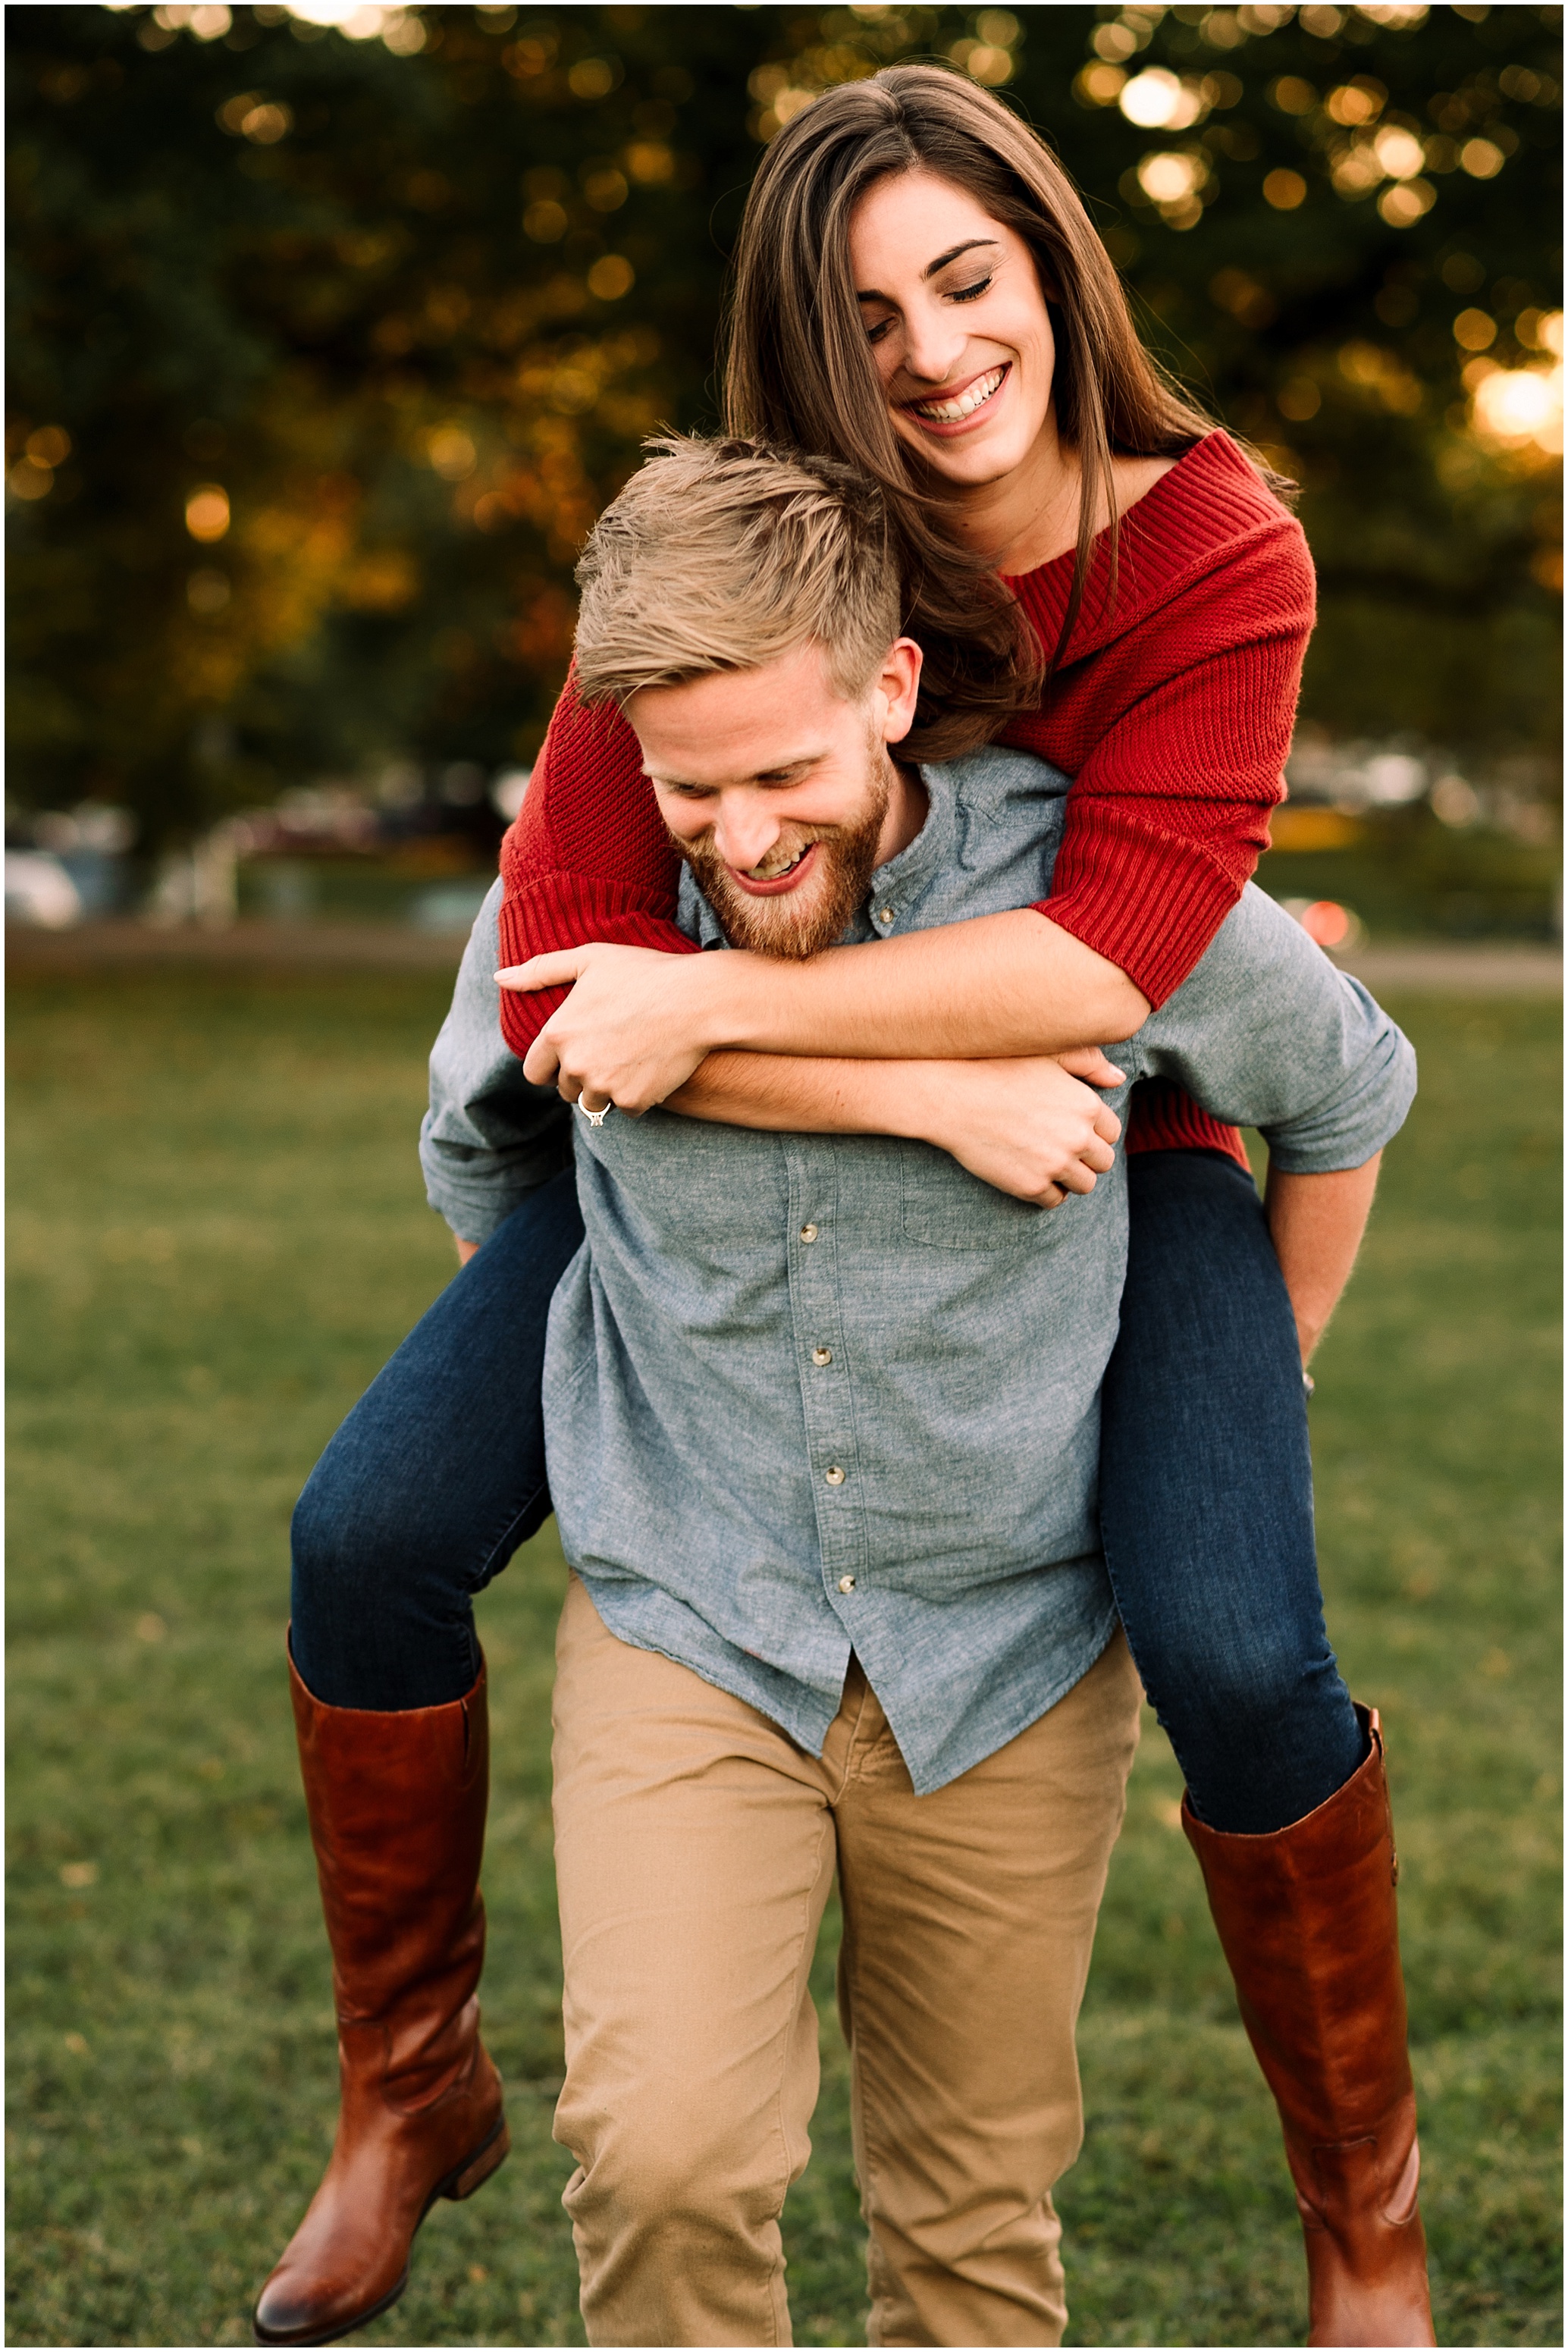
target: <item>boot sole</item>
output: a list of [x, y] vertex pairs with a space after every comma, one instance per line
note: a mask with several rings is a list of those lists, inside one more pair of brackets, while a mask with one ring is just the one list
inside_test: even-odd
[[[510, 2131], [503, 2114], [488, 2137], [433, 2188], [415, 2225], [416, 2233], [436, 2201], [462, 2201], [474, 2193], [500, 2167], [510, 2151]], [[312, 2347], [331, 2344], [358, 2331], [395, 2305], [407, 2288], [410, 2269], [405, 2265], [403, 2274], [390, 2291], [372, 2305], [325, 2330], [274, 2332], [265, 2330], [252, 2315], [253, 2339], [258, 2345], [276, 2347]]]

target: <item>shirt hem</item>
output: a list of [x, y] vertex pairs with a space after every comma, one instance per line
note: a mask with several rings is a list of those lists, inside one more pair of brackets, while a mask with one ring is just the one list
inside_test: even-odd
[[1011, 1727], [995, 1739], [985, 1734], [985, 1742], [952, 1769], [942, 1768], [940, 1779], [918, 1773], [904, 1757], [916, 1796], [934, 1794], [982, 1763], [986, 1762], [1060, 1704], [1100, 1660], [1113, 1639], [1121, 1621], [1113, 1602], [1110, 1605], [1102, 1629], [1091, 1636], [1093, 1650], [1060, 1681], [1040, 1705], [1030, 1704], [1028, 1711]]

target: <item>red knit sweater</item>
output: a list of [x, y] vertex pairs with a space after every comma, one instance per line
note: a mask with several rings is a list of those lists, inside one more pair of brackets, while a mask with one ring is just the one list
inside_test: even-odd
[[[1267, 847], [1268, 811], [1279, 802], [1305, 646], [1314, 615], [1314, 577], [1302, 532], [1225, 434], [1216, 430], [1194, 446], [1122, 518], [1115, 602], [1109, 598], [1109, 538], [1097, 541], [1083, 608], [1038, 709], [1010, 724], [1003, 740], [1037, 752], [1074, 779], [1050, 894], [1038, 909], [1121, 969], [1153, 1003], [1163, 1003], [1192, 971]], [[552, 719], [521, 814], [502, 845], [501, 955], [507, 962], [595, 939], [686, 952], [693, 946], [673, 925], [679, 863], [660, 822], [631, 726], [610, 706], [584, 707], [569, 679]], [[1226, 1150], [1246, 1163], [1240, 1139], [1167, 1081], [1148, 1082], [1134, 1094], [1128, 1150], [1195, 1146]], [[1044, 646], [1054, 650], [1070, 593], [1073, 561], [1068, 553], [1011, 583]], [[502, 1025], [510, 1045], [523, 1055], [564, 992], [502, 993]]]

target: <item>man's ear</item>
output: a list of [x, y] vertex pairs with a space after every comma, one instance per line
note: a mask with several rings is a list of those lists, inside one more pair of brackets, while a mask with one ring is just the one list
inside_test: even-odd
[[910, 637], [900, 637], [893, 642], [874, 683], [874, 691], [882, 698], [885, 708], [881, 730], [884, 740], [889, 744], [902, 740], [914, 722], [923, 657], [921, 646]]

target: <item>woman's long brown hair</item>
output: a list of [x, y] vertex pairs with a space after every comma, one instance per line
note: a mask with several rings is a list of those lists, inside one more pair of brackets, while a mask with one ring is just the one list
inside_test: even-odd
[[920, 167], [966, 191], [1032, 249], [1049, 308], [1057, 348], [1054, 395], [1058, 432], [1079, 458], [1080, 488], [1076, 561], [1069, 604], [1051, 661], [1060, 656], [1082, 606], [1098, 513], [1112, 514], [1109, 593], [1114, 594], [1115, 529], [1111, 456], [1179, 455], [1214, 423], [1163, 374], [1138, 339], [1118, 273], [1064, 170], [1036, 134], [993, 95], [943, 67], [907, 64], [822, 93], [778, 135], [755, 175], [740, 234], [728, 329], [725, 419], [731, 432], [849, 461], [883, 486], [907, 580], [907, 627], [925, 649], [924, 691], [910, 751], [938, 760], [974, 746], [1037, 698], [1046, 663], [1005, 583], [952, 531], [942, 499], [917, 486], [892, 423], [856, 299], [847, 243], [851, 212], [875, 181]]

